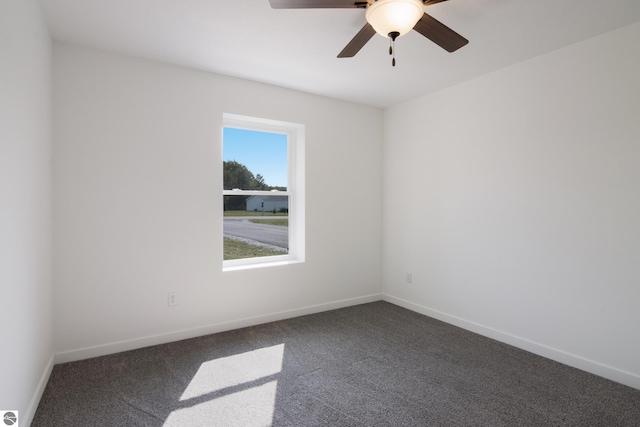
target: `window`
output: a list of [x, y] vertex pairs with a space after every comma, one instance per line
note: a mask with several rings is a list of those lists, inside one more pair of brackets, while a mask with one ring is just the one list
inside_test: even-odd
[[275, 265], [304, 261], [304, 125], [229, 114], [223, 116], [222, 150], [223, 154], [223, 271], [261, 266]]

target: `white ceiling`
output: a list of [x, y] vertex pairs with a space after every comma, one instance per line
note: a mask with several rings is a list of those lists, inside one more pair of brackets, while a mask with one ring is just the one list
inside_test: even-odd
[[252, 80], [374, 106], [387, 107], [615, 29], [640, 21], [640, 0], [451, 0], [426, 7], [425, 11], [468, 39], [470, 43], [454, 53], [448, 53], [417, 33], [411, 32], [396, 41], [397, 66], [392, 68], [388, 50], [388, 40], [376, 34], [354, 58], [337, 59], [337, 55], [365, 23], [364, 11], [359, 9], [316, 9], [276, 10], [271, 8], [268, 0], [40, 0], [53, 37], [57, 40]]

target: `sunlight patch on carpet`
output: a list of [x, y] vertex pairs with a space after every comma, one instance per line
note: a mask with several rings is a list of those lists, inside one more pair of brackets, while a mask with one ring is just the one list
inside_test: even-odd
[[[275, 409], [277, 386], [277, 380], [269, 378], [283, 371], [284, 343], [210, 361], [202, 363], [180, 398], [180, 402], [198, 399], [193, 405], [173, 411], [166, 420], [162, 427], [187, 426], [191, 427], [216, 425], [233, 426], [271, 426]], [[202, 399], [213, 393], [217, 394], [202, 403]]]
[[221, 390], [261, 379], [279, 373], [282, 369], [284, 349], [284, 344], [259, 349], [249, 352], [209, 361], [202, 364], [179, 400], [183, 401]]
[[265, 384], [220, 397], [186, 408], [173, 411], [164, 423], [162, 427], [197, 427], [224, 426], [228, 427], [245, 426], [265, 427], [272, 425], [275, 406], [277, 387], [277, 381], [272, 381]]

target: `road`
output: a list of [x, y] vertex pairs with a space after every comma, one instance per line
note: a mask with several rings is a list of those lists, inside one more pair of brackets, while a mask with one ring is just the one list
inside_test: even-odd
[[[252, 217], [224, 217], [223, 226], [224, 235], [239, 237], [257, 241], [263, 243], [276, 246], [283, 248], [288, 249], [288, 227], [253, 223], [249, 221]], [[266, 219], [263, 217], [254, 217], [257, 219]], [[285, 217], [276, 217], [279, 218], [287, 218]]]

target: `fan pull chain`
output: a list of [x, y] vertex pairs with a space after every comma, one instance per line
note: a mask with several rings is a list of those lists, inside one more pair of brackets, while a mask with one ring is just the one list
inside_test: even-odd
[[392, 65], [394, 68], [396, 64], [395, 55], [395, 39], [401, 34], [398, 32], [393, 31], [395, 32], [390, 32], [389, 35], [390, 41], [389, 54], [392, 55]]
[[392, 66], [396, 67], [395, 66], [395, 61], [394, 48], [395, 42], [394, 40], [390, 38], [389, 55], [392, 55]]

